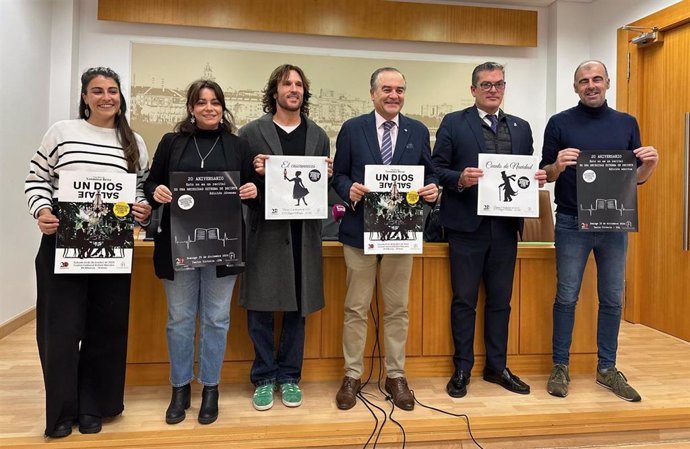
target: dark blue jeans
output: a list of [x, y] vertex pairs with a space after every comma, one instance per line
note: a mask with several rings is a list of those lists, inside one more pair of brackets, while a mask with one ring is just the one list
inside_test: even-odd
[[283, 320], [277, 355], [275, 350], [274, 337], [274, 314], [279, 312], [266, 312], [247, 310], [249, 334], [253, 342], [255, 351], [255, 357], [250, 374], [250, 381], [257, 386], [272, 383], [282, 384], [287, 383], [300, 383], [304, 351], [305, 319], [299, 310], [292, 312], [283, 312]]
[[577, 216], [556, 213], [555, 238], [557, 273], [557, 291], [553, 311], [553, 363], [568, 365], [574, 323], [575, 307], [577, 303], [585, 268], [590, 252], [594, 252], [597, 269], [597, 287], [599, 303], [597, 329], [598, 369], [605, 369], [615, 366], [618, 337], [622, 308], [622, 301], [627, 245], [627, 232], [579, 232]]
[[274, 325], [274, 314], [280, 312], [247, 310], [249, 335], [253, 342], [255, 351], [255, 358], [250, 373], [250, 380], [256, 386], [272, 383], [300, 383], [303, 361], [305, 333], [305, 318], [301, 312], [302, 291], [301, 278], [301, 248], [302, 244], [301, 221], [293, 220], [290, 225], [292, 238], [292, 245], [295, 286], [295, 300], [297, 311], [283, 312], [283, 318], [277, 354], [275, 350]]

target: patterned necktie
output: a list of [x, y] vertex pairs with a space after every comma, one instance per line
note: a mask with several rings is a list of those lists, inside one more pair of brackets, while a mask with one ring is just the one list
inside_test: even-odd
[[384, 131], [382, 139], [381, 149], [381, 153], [383, 164], [388, 165], [392, 162], [392, 149], [391, 128], [396, 124], [392, 121], [386, 121], [383, 125]]
[[496, 115], [491, 114], [487, 114], [486, 118], [487, 117], [491, 123], [491, 129], [494, 134], [498, 133], [497, 132], [497, 124], [498, 120], [496, 116]]

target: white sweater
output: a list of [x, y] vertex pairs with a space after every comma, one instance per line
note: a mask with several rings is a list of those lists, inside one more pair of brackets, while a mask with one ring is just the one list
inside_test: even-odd
[[[44, 136], [41, 144], [30, 163], [30, 170], [25, 182], [25, 194], [30, 212], [35, 218], [40, 209], [52, 208], [53, 200], [59, 199], [59, 176], [61, 171], [127, 172], [127, 164], [122, 147], [117, 138], [117, 130], [112, 128], [103, 128], [92, 125], [84, 119], [60, 121], [51, 126]], [[143, 139], [135, 132], [135, 136], [139, 150], [139, 164], [140, 168], [137, 172], [136, 202], [144, 201], [143, 185], [148, 173], [148, 153]]]

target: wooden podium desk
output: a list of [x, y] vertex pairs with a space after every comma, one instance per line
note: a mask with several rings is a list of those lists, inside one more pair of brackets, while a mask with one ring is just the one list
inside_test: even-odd
[[[549, 374], [551, 367], [552, 306], [556, 289], [555, 249], [551, 243], [520, 243], [515, 272], [508, 346], [508, 366], [518, 374]], [[409, 331], [407, 344], [406, 373], [408, 377], [433, 376], [448, 377], [452, 372], [453, 345], [450, 329], [450, 313], [451, 293], [447, 243], [426, 243], [423, 254], [414, 258], [409, 301]], [[127, 375], [128, 385], [168, 384], [169, 370], [166, 337], [166, 299], [162, 283], [154, 274], [152, 258], [153, 242], [137, 241], [135, 247], [135, 260], [132, 280]], [[303, 380], [337, 380], [344, 374], [341, 344], [346, 271], [340, 242], [323, 242], [325, 308], [307, 318]], [[578, 306], [571, 355], [571, 372], [593, 372], [596, 364], [596, 275], [592, 259], [587, 266]], [[247, 332], [246, 312], [239, 305], [237, 298], [239, 289], [236, 285], [232, 300], [230, 329], [222, 376], [222, 382], [249, 382], [249, 371], [254, 355], [252, 344]], [[475, 375], [480, 374], [484, 363], [483, 326], [483, 292], [478, 304], [475, 343]], [[374, 342], [373, 321], [369, 318], [370, 331], [365, 354], [370, 356]], [[380, 298], [380, 315], [383, 316], [383, 302]]]

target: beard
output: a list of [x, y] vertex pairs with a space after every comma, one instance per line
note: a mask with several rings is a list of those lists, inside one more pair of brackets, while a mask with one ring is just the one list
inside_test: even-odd
[[277, 104], [281, 109], [286, 110], [292, 112], [298, 111], [300, 110], [303, 103], [302, 99], [300, 96], [299, 102], [296, 106], [291, 104], [286, 101], [286, 99], [278, 97], [276, 101], [277, 101]]

